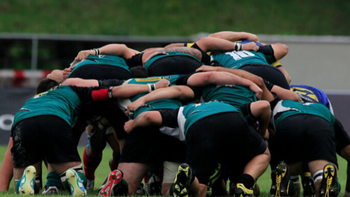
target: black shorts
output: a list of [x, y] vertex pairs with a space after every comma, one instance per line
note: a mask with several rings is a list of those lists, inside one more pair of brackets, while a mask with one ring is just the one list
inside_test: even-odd
[[274, 142], [275, 146], [275, 150], [271, 151], [276, 160], [280, 161], [284, 161], [288, 164], [289, 163], [301, 162], [306, 163], [317, 160], [325, 160], [337, 164], [335, 140], [335, 133], [331, 124], [321, 117], [310, 115], [295, 115], [286, 118], [277, 125], [276, 132], [276, 137]]
[[48, 163], [60, 163], [81, 161], [72, 134], [70, 125], [62, 119], [56, 116], [38, 116], [22, 120], [12, 129], [13, 143], [13, 147], [11, 151], [13, 159], [13, 164], [15, 168], [21, 168], [41, 161], [45, 159]]
[[94, 64], [90, 65], [85, 65], [80, 67], [75, 70], [70, 74], [69, 78], [73, 78], [92, 79], [100, 80], [103, 79], [127, 79], [131, 78], [131, 73], [128, 71], [122, 68], [116, 66], [106, 65], [97, 65]]
[[171, 56], [162, 58], [155, 61], [154, 63], [149, 66], [148, 71], [150, 76], [160, 76], [164, 75], [183, 74], [187, 74], [195, 72], [195, 70], [201, 66], [203, 65], [195, 59], [188, 56], [179, 55], [177, 56]]
[[173, 137], [160, 133], [159, 127], [140, 127], [142, 128], [137, 128], [127, 135], [125, 144], [121, 156], [120, 163], [140, 163], [151, 164], [164, 161], [184, 162], [186, 157], [186, 150], [187, 148], [185, 144], [179, 140]]
[[285, 77], [282, 72], [278, 69], [270, 65], [262, 64], [247, 64], [249, 65], [245, 65], [240, 68], [241, 69], [261, 77], [262, 78], [268, 81], [285, 89], [290, 89], [289, 85]]
[[207, 184], [209, 178], [217, 167], [218, 163], [227, 163], [231, 165], [239, 163], [243, 166], [245, 166], [247, 162], [257, 155], [264, 153], [267, 147], [261, 136], [256, 131], [252, 130], [241, 114], [236, 112], [231, 113], [227, 113], [217, 114], [201, 119], [191, 126], [188, 131], [186, 137], [187, 147], [188, 145], [186, 162], [193, 168], [200, 183]]

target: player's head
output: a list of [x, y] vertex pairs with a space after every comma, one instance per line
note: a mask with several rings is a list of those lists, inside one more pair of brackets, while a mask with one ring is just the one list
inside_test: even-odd
[[56, 81], [59, 83], [62, 83], [64, 81], [63, 74], [63, 70], [60, 70], [56, 69], [54, 70], [49, 74], [45, 77]]
[[132, 67], [130, 70], [132, 78], [145, 78], [149, 76], [147, 69], [146, 69], [142, 66], [135, 66], [137, 67]]
[[56, 81], [48, 78], [45, 78], [41, 80], [38, 85], [36, 89], [36, 94], [38, 94], [46, 91], [53, 87], [57, 86], [60, 84]]

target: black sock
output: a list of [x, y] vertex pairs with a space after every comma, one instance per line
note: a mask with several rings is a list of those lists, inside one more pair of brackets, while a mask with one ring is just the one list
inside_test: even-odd
[[246, 188], [248, 189], [252, 188], [255, 182], [254, 178], [251, 175], [247, 174], [242, 174], [238, 179], [237, 183], [243, 183]]

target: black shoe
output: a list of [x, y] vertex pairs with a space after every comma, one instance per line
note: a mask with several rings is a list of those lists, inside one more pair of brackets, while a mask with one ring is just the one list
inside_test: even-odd
[[236, 186], [236, 188], [234, 194], [235, 197], [252, 197], [254, 192], [253, 189], [249, 189], [244, 186], [245, 185], [241, 183], [237, 183]]
[[149, 193], [148, 194], [145, 188], [144, 189], [144, 185], [142, 182], [137, 190], [136, 189], [135, 196], [150, 196]]
[[302, 175], [301, 181], [302, 179], [303, 192], [303, 196], [306, 197], [315, 197], [316, 195], [314, 181], [313, 177], [312, 177], [310, 172], [304, 172]]
[[330, 163], [331, 164], [326, 164], [323, 170], [323, 178], [320, 185], [320, 196], [323, 197], [325, 196], [330, 197], [334, 197], [338, 196], [339, 193], [338, 188], [337, 174], [337, 170], [335, 165]]
[[188, 197], [189, 195], [188, 188], [193, 181], [194, 176], [191, 168], [188, 164], [184, 163], [180, 165], [174, 181], [174, 191], [173, 196], [176, 197]]
[[290, 178], [290, 174], [289, 169], [286, 163], [282, 162], [276, 167], [276, 168], [273, 172], [272, 176], [275, 176], [271, 179], [273, 179], [273, 182], [270, 191], [271, 196], [277, 197], [278, 196], [289, 196], [294, 195], [289, 193]]
[[146, 191], [150, 194], [148, 195], [157, 196], [161, 196], [162, 194], [161, 195], [162, 188], [162, 184], [159, 177], [157, 175], [153, 174], [149, 179], [147, 183], [146, 185], [145, 183], [145, 189], [147, 185], [148, 190], [147, 188]]

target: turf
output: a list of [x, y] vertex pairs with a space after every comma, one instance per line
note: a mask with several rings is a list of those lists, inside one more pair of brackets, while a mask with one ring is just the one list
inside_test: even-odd
[[[95, 184], [95, 190], [91, 192], [88, 193], [88, 196], [96, 196], [97, 194], [98, 187], [102, 184], [104, 180], [110, 172], [108, 162], [109, 164], [109, 160], [112, 156], [112, 150], [107, 146], [103, 153], [103, 157], [102, 161], [100, 165], [97, 169], [95, 175], [96, 175]], [[269, 169], [259, 178], [258, 183], [260, 187], [261, 195], [262, 196], [269, 196], [269, 191], [271, 183], [270, 178], [270, 169]], [[339, 176], [339, 181], [342, 187], [342, 189], [339, 195], [340, 197], [344, 193], [346, 181], [346, 177], [347, 163], [343, 158], [339, 157], [338, 156], [339, 169], [338, 178]], [[10, 185], [10, 188], [8, 192], [2, 192], [1, 191], [0, 196], [6, 196], [10, 197], [15, 196], [14, 194], [13, 185]], [[3, 157], [6, 150], [7, 146], [0, 146], [0, 154], [1, 162], [2, 164]], [[47, 172], [45, 168], [43, 170], [43, 182], [45, 183]], [[64, 192], [59, 193], [61, 194], [56, 196], [69, 196], [70, 194], [69, 193], [64, 191]], [[79, 147], [79, 152], [83, 154], [84, 147]]]
[[133, 0], [116, 0], [112, 1], [90, 0], [63, 0], [57, 1], [37, 0], [33, 1], [13, 0], [1, 0], [0, 5], [1, 17], [0, 32], [15, 33], [73, 34], [101, 35], [148, 36], [191, 36], [200, 32], [213, 32], [225, 30], [242, 31], [247, 31], [259, 34], [302, 35], [349, 35], [349, 25], [350, 17], [346, 14], [350, 7], [350, 1], [339, 0], [327, 1], [323, 0], [295, 1], [282, 1], [278, 0], [264, 1], [239, 1], [223, 0], [219, 1], [205, 0], [170, 0], [166, 1], [152, 0], [145, 1]]

